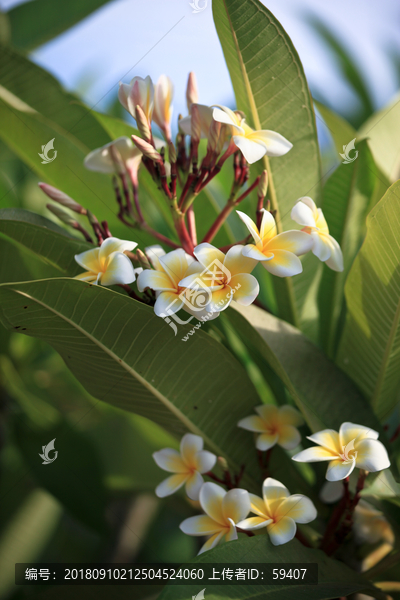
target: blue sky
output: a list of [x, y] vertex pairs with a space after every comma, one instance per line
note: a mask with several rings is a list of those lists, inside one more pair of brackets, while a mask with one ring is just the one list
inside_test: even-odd
[[[211, 0], [207, 0], [207, 6], [201, 13], [193, 14], [190, 0], [114, 0], [70, 30], [34, 52], [33, 59], [56, 76], [66, 88], [73, 91], [79, 89], [88, 104], [102, 110], [115, 98], [120, 80], [127, 82], [135, 75], [145, 76], [149, 73], [155, 81], [162, 73], [168, 74], [175, 83], [175, 115], [186, 112], [184, 95], [188, 71], [195, 70], [198, 79], [201, 102], [206, 104], [219, 103], [234, 104], [232, 88], [212, 19]], [[316, 15], [341, 37], [359, 63], [367, 78], [377, 107], [384, 105], [396, 91], [397, 82], [387, 57], [387, 50], [396, 50], [400, 55], [400, 3], [396, 0], [340, 0], [329, 2], [318, 0], [263, 0], [265, 4], [281, 22], [291, 37], [298, 51], [310, 83], [323, 90], [338, 107], [352, 100], [349, 91], [338, 76], [334, 62], [316, 34], [307, 23], [307, 16]], [[3, 10], [17, 3], [13, 0], [0, 0], [0, 6]], [[206, 0], [200, 0], [199, 4], [203, 6]]]

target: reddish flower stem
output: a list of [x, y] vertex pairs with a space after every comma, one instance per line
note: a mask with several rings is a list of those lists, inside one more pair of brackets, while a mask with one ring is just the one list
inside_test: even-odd
[[195, 219], [195, 214], [193, 209], [193, 205], [191, 205], [188, 210], [187, 212], [187, 216], [188, 232], [194, 247], [197, 246], [197, 235]]

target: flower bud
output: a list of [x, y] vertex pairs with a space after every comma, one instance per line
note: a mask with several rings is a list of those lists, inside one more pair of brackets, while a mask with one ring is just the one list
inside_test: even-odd
[[137, 127], [140, 133], [144, 140], [149, 141], [151, 140], [151, 132], [149, 124], [147, 118], [139, 104], [135, 107]]
[[75, 220], [72, 216], [57, 205], [52, 204], [48, 203], [50, 204], [46, 204], [46, 206], [59, 220], [68, 225], [74, 227], [76, 227], [77, 223], [76, 218]]
[[[39, 181], [39, 186], [45, 194], [49, 196], [53, 200], [75, 212], [82, 215], [86, 215], [87, 211], [81, 205], [76, 202], [65, 193], [50, 185]], [[52, 204], [48, 206], [53, 206]]]
[[132, 134], [132, 140], [138, 149], [141, 151], [143, 155], [152, 160], [161, 164], [163, 164], [162, 156], [157, 151], [151, 144], [136, 136]]
[[169, 161], [171, 164], [176, 163], [177, 159], [177, 156], [175, 147], [172, 141], [168, 143], [168, 153]]
[[267, 170], [264, 170], [261, 175], [260, 178], [258, 186], [258, 196], [259, 198], [263, 198], [266, 196], [268, 188], [268, 174]]
[[191, 135], [193, 143], [199, 143], [202, 131], [201, 130], [201, 122], [199, 109], [197, 104], [192, 104], [191, 123]]
[[198, 91], [196, 77], [194, 72], [190, 72], [188, 78], [186, 94], [187, 106], [189, 114], [191, 114], [191, 108], [192, 104], [198, 103]]
[[213, 153], [216, 149], [218, 141], [220, 136], [221, 130], [221, 123], [217, 122], [218, 121], [213, 120], [210, 127], [208, 135], [208, 143], [207, 150]]
[[170, 124], [173, 110], [171, 105], [174, 91], [172, 82], [170, 78], [164, 75], [161, 75], [155, 87], [154, 106], [154, 111], [153, 120], [160, 128], [167, 142], [171, 140], [171, 131]]
[[136, 105], [140, 106], [150, 126], [152, 120], [154, 104], [154, 87], [151, 79], [148, 75], [145, 79], [138, 77], [134, 77], [129, 84], [125, 84], [120, 81], [118, 95], [119, 100], [126, 110], [137, 120], [136, 115]]
[[144, 252], [139, 249], [137, 249], [136, 253], [140, 266], [144, 269], [152, 269], [151, 265], [148, 259], [144, 253]]

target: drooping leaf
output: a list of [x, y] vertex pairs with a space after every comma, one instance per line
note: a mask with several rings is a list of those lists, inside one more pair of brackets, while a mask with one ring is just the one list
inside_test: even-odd
[[[384, 598], [384, 594], [374, 588], [370, 582], [344, 564], [329, 557], [321, 551], [307, 548], [295, 540], [281, 546], [273, 546], [266, 535], [258, 535], [254, 537], [233, 541], [205, 552], [190, 563], [190, 567], [197, 568], [210, 563], [228, 566], [233, 563], [239, 563], [250, 568], [257, 563], [262, 563], [267, 570], [269, 563], [277, 563], [284, 569], [290, 563], [313, 563], [318, 565], [318, 585], [304, 585], [300, 584], [295, 586], [284, 583], [276, 585], [241, 585], [234, 581], [221, 584], [214, 582], [208, 586], [206, 592], [206, 600], [225, 600], [230, 597], [239, 600], [262, 600], [268, 598], [275, 600], [325, 600], [348, 596], [353, 593], [363, 591], [368, 594], [380, 599]], [[187, 585], [177, 585], [167, 584], [158, 600], [185, 600], [194, 596], [202, 589], [198, 581]]]
[[237, 305], [235, 310], [225, 311], [232, 326], [240, 335], [257, 360], [257, 354], [265, 361], [264, 371], [268, 380], [268, 369], [272, 370], [281, 380], [303, 414], [312, 431], [328, 428], [338, 429], [344, 421], [358, 422], [381, 430], [380, 425], [367, 402], [349, 378], [319, 349], [298, 330], [255, 306], [243, 307]]
[[[86, 0], [83, 2], [80, 0], [69, 0], [68, 2], [55, 4], [50, 0], [35, 0], [35, 2], [25, 2], [14, 7], [6, 13], [9, 19], [11, 30], [11, 36], [12, 44], [25, 51], [30, 51], [57, 36], [77, 23], [108, 2], [110, 0]], [[34, 27], [31, 25], [35, 23]]]
[[[278, 210], [278, 229], [293, 229], [293, 223], [290, 218], [291, 209], [298, 198], [305, 195], [312, 195], [317, 202], [319, 197], [320, 167], [315, 117], [302, 65], [293, 44], [281, 25], [259, 0], [214, 0], [213, 5], [214, 20], [231, 77], [236, 97], [237, 108], [245, 112], [249, 124], [257, 129], [268, 129], [279, 132], [293, 143], [293, 148], [284, 156], [261, 161], [252, 167], [252, 173], [268, 168], [270, 175], [268, 196], [271, 200], [272, 208]], [[275, 278], [274, 282], [278, 303], [279, 315], [295, 324], [300, 322], [297, 304], [302, 304], [302, 298], [296, 299], [291, 278], [281, 279]]]
[[323, 348], [330, 357], [334, 358], [340, 333], [340, 320], [343, 316], [344, 306], [344, 299], [343, 295], [345, 280], [363, 240], [366, 218], [376, 185], [377, 175], [377, 169], [366, 141], [357, 144], [358, 158], [349, 164], [341, 164], [328, 180], [323, 191], [322, 209], [328, 224], [330, 233], [339, 244], [343, 252], [344, 266], [344, 272], [336, 272], [325, 266], [323, 272], [318, 295], [318, 301], [320, 316], [320, 340]]
[[[243, 368], [222, 345], [200, 330], [185, 345], [150, 308], [123, 295], [104, 288], [69, 279], [53, 279], [33, 282], [0, 286], [0, 319], [5, 327], [48, 341], [61, 355], [72, 372], [91, 394], [101, 400], [152, 419], [176, 435], [180, 435], [188, 430], [203, 436], [209, 449], [227, 458], [233, 469], [238, 471], [242, 463], [246, 463], [245, 484], [254, 489], [258, 471], [253, 445], [247, 444], [248, 436], [236, 427], [238, 420], [249, 414], [259, 401], [256, 392]], [[181, 328], [185, 333], [190, 326]]]
[[378, 416], [382, 419], [389, 415], [398, 402], [398, 393], [400, 381], [400, 181], [392, 185], [367, 218], [367, 236], [349, 274], [345, 288], [347, 307], [347, 318], [339, 349], [337, 361], [339, 365], [355, 382], [367, 397]]
[[396, 95], [392, 101], [387, 106], [373, 114], [361, 127], [359, 131], [359, 137], [363, 137], [368, 138], [375, 161], [386, 177], [392, 182], [396, 181], [400, 176], [400, 96]]

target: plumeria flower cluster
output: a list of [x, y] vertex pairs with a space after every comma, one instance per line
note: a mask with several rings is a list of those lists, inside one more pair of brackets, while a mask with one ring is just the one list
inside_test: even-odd
[[[197, 501], [204, 514], [185, 519], [180, 526], [181, 530], [188, 535], [208, 538], [200, 550], [199, 554], [216, 546], [219, 542], [237, 540], [239, 533], [250, 535], [266, 532], [273, 545], [282, 545], [300, 535], [297, 531], [297, 524], [309, 524], [317, 518], [317, 511], [311, 499], [301, 494], [291, 494], [283, 483], [265, 473], [269, 468], [268, 460], [275, 445], [291, 452], [302, 443], [298, 427], [304, 425], [304, 420], [300, 412], [290, 405], [278, 406], [264, 404], [255, 408], [256, 415], [245, 417], [238, 422], [239, 427], [257, 434], [255, 444], [259, 455], [265, 453], [268, 462], [260, 461], [261, 472], [264, 478], [261, 497], [238, 487], [245, 467], [235, 477], [231, 476], [224, 458], [217, 462], [217, 456], [203, 449], [203, 439], [197, 435], [187, 434], [182, 438], [179, 451], [167, 448], [157, 452], [153, 456], [158, 466], [172, 474], [156, 488], [156, 496], [163, 497], [172, 494], [184, 485], [189, 499]], [[381, 540], [388, 544], [394, 544], [393, 531], [381, 512], [359, 498], [368, 471], [377, 471], [388, 468], [390, 464], [385, 448], [377, 439], [378, 433], [361, 425], [345, 422], [338, 433], [332, 430], [323, 430], [307, 438], [320, 445], [302, 451], [292, 456], [293, 460], [306, 462], [329, 460], [326, 485], [322, 489], [320, 497], [323, 502], [339, 502], [338, 509], [334, 512], [321, 541], [321, 548], [331, 554], [354, 526], [354, 535], [357, 543], [374, 543]], [[361, 470], [354, 497], [349, 493], [349, 476], [356, 466]], [[212, 470], [218, 462], [225, 467], [223, 479], [216, 475]], [[204, 476], [214, 480], [204, 482]]]
[[[101, 221], [67, 195], [47, 184], [40, 184], [42, 189], [56, 203], [47, 206], [61, 221], [81, 232], [89, 243], [97, 242], [97, 247], [74, 257], [84, 271], [76, 277], [86, 282], [106, 286], [120, 285], [132, 298], [153, 306], [156, 315], [166, 319], [182, 310], [202, 321], [214, 319], [233, 302], [247, 306], [255, 301], [259, 293], [259, 283], [252, 273], [259, 263], [275, 277], [290, 277], [302, 273], [301, 256], [310, 251], [334, 270], [343, 270], [342, 253], [337, 242], [330, 234], [322, 212], [309, 197], [300, 198], [293, 207], [292, 219], [303, 228], [282, 232], [268, 200], [268, 171], [264, 171], [249, 185], [249, 165], [268, 156], [274, 161], [291, 150], [292, 144], [278, 132], [252, 129], [241, 110], [232, 110], [219, 104], [208, 106], [200, 104], [195, 75], [190, 72], [186, 93], [188, 116], [178, 118], [178, 134], [173, 142], [171, 125], [174, 89], [171, 79], [163, 74], [154, 85], [150, 77], [134, 77], [130, 83], [120, 83], [118, 97], [122, 105], [136, 122], [137, 132], [130, 137], [120, 137], [93, 151], [85, 157], [84, 164], [90, 170], [112, 174], [119, 219], [128, 227], [143, 230], [160, 243], [140, 250], [136, 241], [119, 240], [112, 235], [106, 221]], [[230, 157], [233, 165], [233, 180], [230, 194], [226, 204], [202, 238], [198, 240], [195, 209], [195, 199], [219, 172]], [[176, 238], [166, 237], [147, 223], [141, 200], [139, 181], [139, 169], [146, 169], [164, 197], [171, 214]], [[229, 216], [252, 192], [257, 198], [255, 220], [241, 210], [236, 211], [247, 231], [245, 239], [220, 249], [211, 243]], [[93, 230], [93, 235], [64, 208], [87, 218]]]

